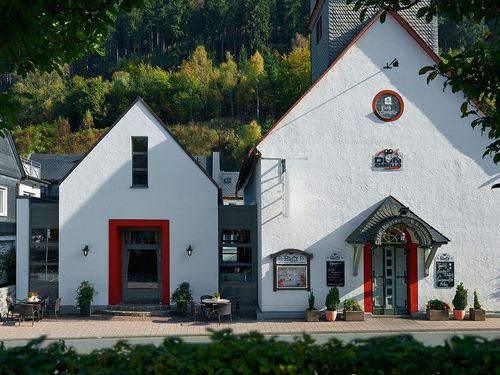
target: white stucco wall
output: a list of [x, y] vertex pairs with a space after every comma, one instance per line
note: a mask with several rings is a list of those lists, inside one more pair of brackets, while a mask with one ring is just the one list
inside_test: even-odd
[[40, 192], [40, 187], [38, 186], [31, 186], [26, 184], [20, 183], [19, 186], [19, 196], [32, 196], [38, 198], [40, 198], [41, 193]]
[[[60, 227], [60, 294], [64, 306], [73, 304], [74, 292], [82, 280], [87, 279], [96, 286], [99, 294], [92, 303], [99, 305], [108, 305], [109, 236], [108, 229], [109, 219], [146, 219], [169, 220], [170, 238], [170, 295], [180, 282], [189, 281], [196, 299], [202, 294], [211, 294], [218, 290], [218, 195], [217, 188], [165, 130], [139, 100], [121, 119], [61, 184], [59, 213]], [[131, 136], [148, 136], [148, 152], [149, 188], [131, 188]], [[88, 257], [84, 258], [81, 251], [86, 243], [90, 249]], [[193, 255], [189, 258], [185, 250], [190, 244], [194, 250]]]
[[[392, 195], [452, 241], [440, 248], [438, 254], [446, 252], [455, 256], [455, 283], [463, 282], [470, 289], [469, 303], [476, 288], [483, 304], [487, 310], [500, 310], [500, 254], [498, 248], [500, 233], [500, 192], [489, 188], [500, 176], [500, 170], [489, 158], [481, 159], [489, 139], [470, 127], [470, 119], [461, 119], [459, 107], [463, 101], [462, 94], [443, 93], [441, 78], [427, 86], [425, 77], [417, 75], [420, 68], [432, 64], [432, 60], [392, 17], [388, 16], [384, 24], [376, 22], [310, 92], [290, 112], [257, 148], [263, 154], [256, 173], [259, 182], [258, 216], [260, 220], [262, 284], [260, 288], [262, 311], [303, 310], [307, 305], [307, 291], [289, 291], [273, 292], [271, 254], [286, 248], [298, 248], [312, 253], [311, 283], [316, 295], [317, 307], [323, 307], [327, 291], [325, 257], [335, 252], [341, 252], [346, 258], [346, 287], [340, 288], [342, 298], [353, 297], [362, 302], [363, 296], [363, 258], [357, 278], [352, 276], [353, 249], [344, 240], [387, 196]], [[400, 120], [388, 123], [382, 122], [372, 113], [372, 99], [381, 90], [394, 90], [404, 98], [405, 110]], [[441, 298], [451, 303], [455, 289], [436, 289], [434, 285], [434, 262], [428, 277], [423, 276], [423, 250], [419, 252], [419, 309], [423, 310], [428, 299]], [[374, 153], [385, 148], [398, 148], [403, 154], [403, 167], [401, 171], [381, 172], [371, 170]], [[289, 187], [289, 215], [283, 218], [283, 187], [279, 180], [277, 161], [270, 158], [286, 158]], [[397, 56], [400, 67], [388, 70], [381, 68]]]

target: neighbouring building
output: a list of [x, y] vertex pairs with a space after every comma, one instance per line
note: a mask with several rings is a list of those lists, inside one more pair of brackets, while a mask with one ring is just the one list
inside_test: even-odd
[[323, 307], [329, 286], [338, 286], [342, 299], [355, 298], [367, 312], [375, 314], [412, 314], [424, 311], [428, 300], [439, 297], [451, 304], [457, 283], [463, 282], [471, 294], [475, 288], [487, 310], [500, 311], [499, 269], [500, 197], [490, 186], [500, 177], [499, 169], [490, 158], [481, 158], [489, 139], [471, 128], [469, 118], [461, 119], [459, 109], [464, 100], [462, 93], [443, 92], [443, 79], [438, 78], [429, 85], [418, 73], [420, 68], [438, 62], [435, 24], [423, 25], [407, 15], [388, 14], [385, 23], [379, 22], [379, 14], [371, 16], [363, 25], [359, 24], [357, 13], [348, 10], [342, 1], [318, 1], [314, 4], [310, 21], [313, 76], [314, 84], [270, 130], [248, 155], [241, 169], [237, 188], [245, 191], [245, 203], [257, 206], [258, 250], [258, 301], [261, 317], [286, 316], [303, 316], [309, 290], [314, 290], [318, 308]]

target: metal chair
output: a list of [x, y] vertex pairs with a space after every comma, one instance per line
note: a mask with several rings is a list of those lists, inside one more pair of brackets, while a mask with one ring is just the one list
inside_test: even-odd
[[48, 296], [47, 295], [43, 297], [41, 301], [41, 316], [42, 318], [48, 315], [48, 306], [50, 301]]
[[212, 299], [215, 297], [211, 295], [203, 295], [200, 297], [201, 305], [202, 305], [201, 308], [202, 314], [204, 317], [204, 318], [208, 320], [208, 319], [213, 312], [213, 305], [211, 304], [204, 304], [202, 301], [205, 299]]
[[219, 304], [218, 306], [217, 313], [218, 317], [219, 323], [220, 326], [221, 316], [227, 316], [229, 315], [231, 323], [232, 323], [232, 314], [231, 310], [232, 304], [230, 303], [223, 303], [225, 304]]
[[32, 326], [34, 325], [35, 313], [35, 306], [30, 304], [18, 304], [18, 313], [19, 327], [21, 323], [21, 322], [28, 318], [31, 318], [32, 322]]
[[49, 315], [49, 312], [54, 312], [54, 315], [57, 320], [58, 318], [60, 306], [61, 298], [58, 298], [53, 301], [47, 304], [46, 314]]
[[202, 314], [202, 317], [204, 317], [204, 305], [201, 303], [197, 303], [192, 300], [191, 301], [190, 303], [191, 307], [191, 313], [193, 317], [193, 321], [196, 322], [196, 319], [197, 315]]

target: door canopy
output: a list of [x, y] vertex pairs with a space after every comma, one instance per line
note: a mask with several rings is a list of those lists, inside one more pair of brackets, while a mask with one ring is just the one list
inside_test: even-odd
[[429, 248], [449, 243], [449, 239], [424, 221], [393, 197], [389, 195], [347, 238], [346, 242], [353, 245], [360, 245], [371, 244], [379, 247], [384, 241], [385, 235], [394, 228], [398, 228], [402, 233], [411, 236], [411, 242], [417, 243], [419, 247], [425, 248]]

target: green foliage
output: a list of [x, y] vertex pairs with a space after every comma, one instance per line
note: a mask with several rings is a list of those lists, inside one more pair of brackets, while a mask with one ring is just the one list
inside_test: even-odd
[[315, 298], [312, 288], [308, 296], [308, 310], [314, 310], [316, 309], [315, 304]]
[[338, 288], [335, 286], [331, 288], [330, 289], [326, 297], [325, 305], [328, 311], [336, 311], [338, 308], [340, 304], [340, 296]]
[[190, 289], [190, 284], [187, 282], [182, 282], [174, 292], [172, 293], [171, 300], [175, 303], [176, 307], [177, 314], [181, 315], [185, 315], [187, 312], [187, 307], [189, 302], [192, 301], [192, 293]]
[[473, 303], [474, 309], [478, 310], [482, 308], [480, 303], [479, 300], [478, 295], [476, 290], [474, 290], [474, 301]]
[[[488, 155], [492, 157], [494, 164], [500, 162], [500, 114], [497, 105], [497, 97], [500, 91], [499, 75], [491, 72], [500, 72], [500, 44], [497, 35], [489, 32], [480, 39], [465, 47], [459, 54], [444, 54], [441, 61], [431, 66], [422, 67], [419, 74], [427, 74], [427, 84], [439, 76], [444, 78], [444, 88], [450, 88], [453, 93], [462, 91], [466, 98], [460, 109], [462, 118], [472, 116], [471, 126], [479, 129], [488, 136], [491, 142], [486, 148], [483, 157]], [[354, 11], [360, 11], [360, 18], [364, 19], [368, 9], [377, 10], [382, 9], [383, 13], [380, 19], [383, 23], [387, 12], [408, 9], [415, 6], [420, 7], [416, 13], [417, 18], [423, 18], [427, 22], [431, 22], [438, 14], [458, 24], [469, 22], [473, 25], [489, 24], [493, 31], [500, 26], [500, 10], [497, 0], [481, 0], [477, 1], [467, 0], [437, 0], [426, 3], [422, 7], [421, 1], [401, 0], [346, 0], [347, 4], [353, 4]], [[466, 25], [463, 34], [471, 34], [470, 29]]]
[[454, 297], [452, 301], [452, 303], [455, 309], [460, 310], [465, 310], [466, 306], [467, 306], [468, 294], [468, 290], [464, 287], [463, 283], [460, 283], [457, 287], [455, 296]]
[[0, 274], [5, 272], [7, 279], [7, 285], [14, 285], [16, 282], [16, 250], [13, 248], [4, 252], [0, 252]]
[[90, 306], [93, 299], [97, 294], [97, 290], [88, 280], [84, 280], [77, 289], [75, 293], [76, 293], [75, 300], [75, 306], [80, 310]]
[[101, 374], [160, 374], [165, 373], [180, 374], [361, 374], [494, 374], [500, 371], [497, 359], [500, 355], [500, 342], [496, 340], [488, 341], [482, 338], [470, 336], [463, 338], [455, 337], [440, 346], [428, 347], [410, 336], [402, 335], [361, 340], [345, 344], [334, 338], [323, 344], [316, 344], [308, 334], [289, 342], [281, 341], [274, 337], [266, 338], [257, 332], [241, 335], [234, 335], [228, 329], [212, 333], [210, 345], [189, 343], [177, 338], [168, 338], [160, 345], [132, 345], [121, 340], [114, 347], [95, 350], [88, 354], [78, 354], [61, 341], [42, 347], [43, 338], [33, 340], [23, 347], [8, 348], [0, 345], [0, 373], [11, 374], [33, 373], [33, 369], [42, 374], [66, 373]]
[[448, 304], [443, 301], [439, 299], [429, 300], [426, 306], [426, 309], [429, 310], [450, 310], [450, 306]]
[[348, 299], [344, 301], [343, 311], [361, 311], [361, 308], [358, 302], [357, 302], [353, 299]]

